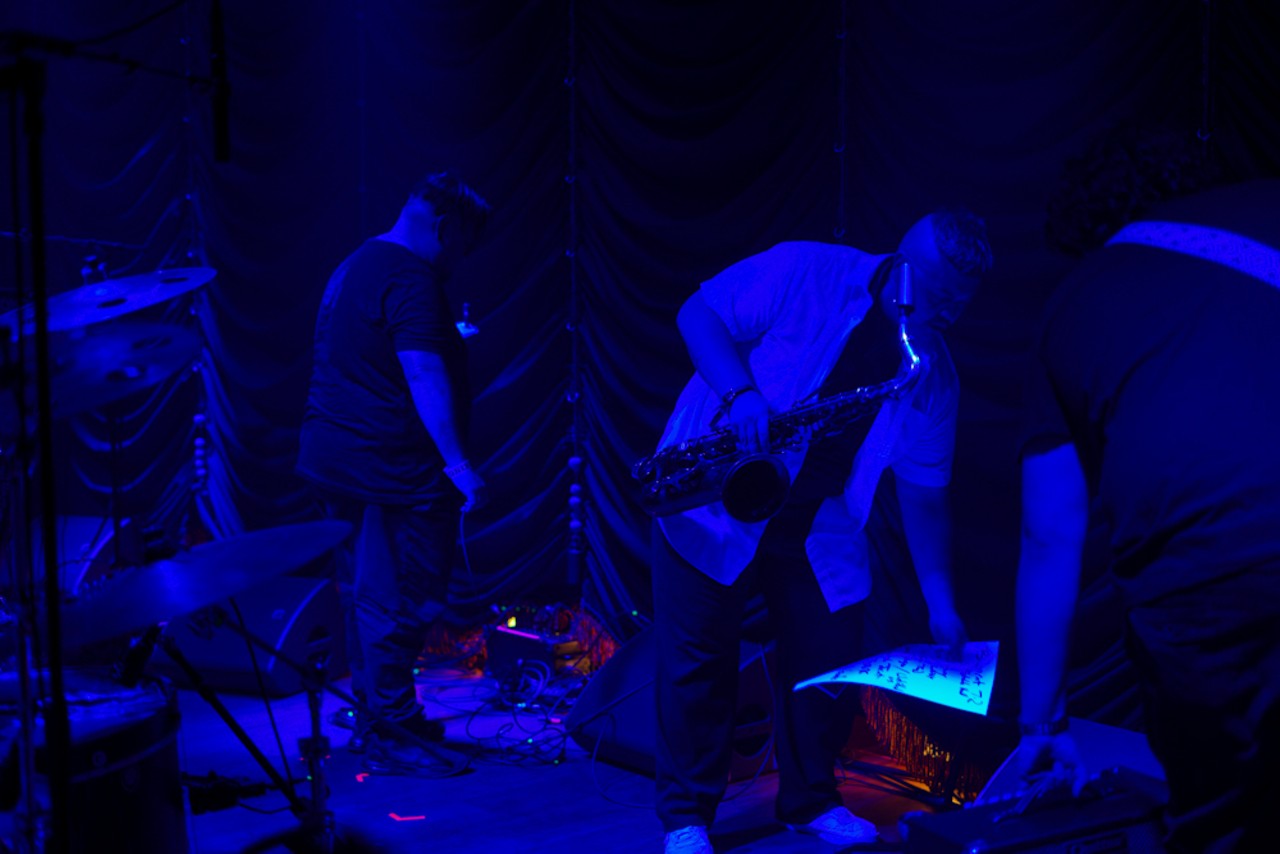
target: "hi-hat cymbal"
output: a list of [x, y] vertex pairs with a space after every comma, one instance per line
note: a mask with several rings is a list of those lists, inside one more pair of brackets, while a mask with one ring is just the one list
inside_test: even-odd
[[180, 327], [163, 324], [121, 323], [106, 327], [83, 331], [51, 341], [51, 393], [54, 416], [61, 417], [91, 411], [123, 398], [134, 392], [157, 384], [192, 363], [200, 352], [201, 340], [198, 335]]
[[[115, 318], [165, 301], [203, 285], [215, 277], [216, 270], [204, 267], [191, 267], [166, 270], [108, 280], [90, 284], [50, 297], [48, 301], [49, 321], [49, 332], [64, 332]], [[29, 304], [0, 316], [0, 328], [8, 328], [15, 338], [20, 314], [27, 334], [32, 334], [34, 327], [34, 308]]]
[[147, 566], [127, 570], [88, 589], [62, 610], [63, 642], [67, 648], [82, 647], [177, 618], [240, 593], [285, 572], [299, 568], [340, 543], [352, 531], [348, 522], [322, 521], [283, 526], [208, 543]]

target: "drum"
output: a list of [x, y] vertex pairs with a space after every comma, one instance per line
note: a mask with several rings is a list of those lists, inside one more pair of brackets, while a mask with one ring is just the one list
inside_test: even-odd
[[[116, 683], [106, 668], [70, 668], [64, 671], [71, 733], [70, 770], [71, 851], [78, 852], [128, 852], [132, 854], [157, 854], [189, 850], [177, 744], [179, 718], [175, 691], [168, 682], [149, 679], [130, 689]], [[14, 672], [0, 674], [0, 721], [7, 724], [18, 719], [19, 680]], [[0, 808], [12, 809], [18, 802], [17, 762], [11, 748], [0, 787]], [[43, 781], [49, 762], [41, 724], [36, 734], [36, 767], [41, 801], [48, 801]]]

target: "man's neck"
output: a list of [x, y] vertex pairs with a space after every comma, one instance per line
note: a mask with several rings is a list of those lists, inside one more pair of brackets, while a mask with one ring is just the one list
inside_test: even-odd
[[397, 222], [392, 228], [382, 234], [376, 236], [375, 238], [401, 246], [430, 264], [434, 264], [438, 253], [438, 247], [424, 247], [411, 239], [411, 231], [400, 222]]

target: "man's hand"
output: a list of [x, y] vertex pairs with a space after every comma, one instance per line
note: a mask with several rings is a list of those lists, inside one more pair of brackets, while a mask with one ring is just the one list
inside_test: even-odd
[[487, 486], [479, 474], [469, 467], [448, 476], [456, 488], [462, 493], [466, 500], [461, 509], [464, 513], [476, 510], [487, 504], [488, 498]]
[[1073, 795], [1078, 795], [1088, 779], [1088, 774], [1075, 743], [1070, 734], [1066, 732], [1050, 736], [1029, 735], [1023, 737], [1013, 756], [1013, 766], [1020, 779], [1027, 784], [1070, 784]]
[[768, 432], [769, 410], [768, 403], [760, 392], [753, 389], [742, 393], [733, 400], [725, 420], [727, 428], [736, 434], [739, 447], [748, 453], [762, 453], [768, 451]]

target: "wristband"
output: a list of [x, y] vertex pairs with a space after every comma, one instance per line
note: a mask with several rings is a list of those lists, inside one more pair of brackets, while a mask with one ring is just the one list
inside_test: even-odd
[[719, 424], [728, 414], [734, 401], [740, 396], [748, 392], [757, 391], [754, 385], [747, 385], [727, 391], [721, 398], [721, 402], [715, 411], [709, 425], [713, 428], [718, 428]]
[[734, 401], [740, 396], [746, 393], [756, 391], [755, 385], [746, 385], [741, 387], [730, 390], [721, 397], [721, 408], [726, 412], [730, 409]]
[[469, 460], [465, 459], [452, 466], [448, 466], [443, 469], [443, 473], [451, 480], [455, 479], [459, 475], [472, 469]]
[[1047, 723], [1019, 723], [1019, 733], [1024, 736], [1056, 736], [1068, 730], [1068, 719], [1065, 715]]

